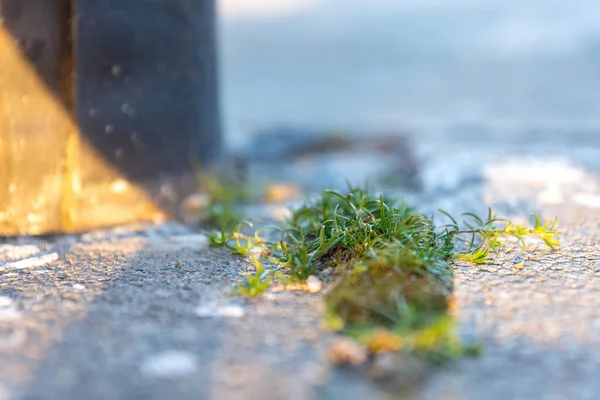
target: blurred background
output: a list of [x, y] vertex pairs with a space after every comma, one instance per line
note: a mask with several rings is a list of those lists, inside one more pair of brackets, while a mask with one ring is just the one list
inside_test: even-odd
[[225, 134], [230, 142], [239, 143], [250, 132], [276, 124], [284, 124], [350, 131], [405, 129], [421, 134], [443, 131], [456, 126], [487, 127], [509, 129], [567, 128], [571, 131], [600, 128], [600, 98], [594, 89], [600, 86], [600, 2], [593, 0], [564, 1], [560, 0], [345, 0], [219, 0], [222, 100]]

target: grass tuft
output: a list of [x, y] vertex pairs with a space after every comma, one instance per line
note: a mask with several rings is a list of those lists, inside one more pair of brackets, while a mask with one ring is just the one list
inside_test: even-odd
[[[279, 232], [278, 240], [261, 239], [257, 230], [253, 236], [242, 234], [242, 226], [252, 227], [251, 223], [239, 223], [231, 230], [224, 229], [206, 234], [213, 246], [227, 246], [235, 254], [250, 257], [256, 269], [238, 289], [240, 293], [255, 297], [264, 291], [276, 280], [304, 280], [330, 267], [333, 271], [334, 281], [326, 297], [328, 322], [330, 327], [355, 337], [373, 352], [407, 349], [422, 353], [437, 362], [476, 351], [463, 346], [454, 334], [452, 319], [448, 315], [449, 299], [452, 289], [453, 261], [463, 260], [478, 264], [489, 262], [490, 253], [496, 254], [510, 237], [524, 244], [527, 237], [536, 236], [550, 248], [558, 247], [556, 221], [549, 225], [534, 214], [534, 227], [527, 227], [494, 215], [491, 209], [484, 218], [470, 212], [463, 214], [460, 222], [445, 211], [439, 210], [450, 222], [444, 225], [437, 225], [432, 218], [420, 213], [406, 203], [399, 203], [367, 189], [350, 187], [346, 193], [326, 190], [295, 211], [283, 226], [274, 229]], [[263, 266], [266, 261], [270, 268]]]

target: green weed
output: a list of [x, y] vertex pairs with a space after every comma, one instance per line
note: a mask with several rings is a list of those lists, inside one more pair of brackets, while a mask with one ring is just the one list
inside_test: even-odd
[[525, 237], [536, 236], [550, 248], [555, 248], [562, 244], [555, 238], [560, 232], [556, 231], [557, 218], [549, 225], [545, 220], [544, 224], [536, 214], [531, 214], [536, 222], [532, 228], [515, 223], [505, 218], [500, 218], [494, 215], [490, 208], [485, 221], [474, 213], [466, 213], [462, 216], [469, 219], [463, 223], [466, 228], [461, 228], [454, 218], [442, 210], [439, 210], [451, 219], [452, 224], [445, 226], [451, 240], [469, 244], [465, 252], [456, 252], [454, 258], [468, 261], [479, 264], [487, 262], [490, 250], [497, 255], [499, 249], [505, 244], [507, 238], [513, 237], [526, 248]]
[[259, 295], [276, 280], [286, 279], [303, 281], [327, 268], [333, 268], [334, 283], [326, 296], [327, 316], [330, 327], [354, 336], [375, 352], [402, 348], [424, 353], [438, 361], [473, 352], [471, 348], [463, 346], [453, 333], [451, 320], [448, 316], [449, 299], [452, 289], [453, 261], [459, 259], [478, 264], [488, 262], [490, 253], [497, 253], [511, 236], [525, 245], [525, 237], [536, 236], [551, 248], [558, 246], [556, 220], [550, 225], [535, 215], [534, 227], [526, 227], [496, 216], [490, 209], [485, 219], [473, 213], [463, 213], [461, 223], [444, 211], [440, 210], [449, 220], [449, 224], [441, 225], [404, 203], [399, 203], [366, 189], [350, 187], [347, 194], [326, 190], [295, 211], [283, 226], [275, 230], [279, 232], [278, 240], [260, 238], [257, 230], [253, 236], [242, 234], [242, 227], [253, 227], [247, 223], [237, 225], [230, 234], [225, 230], [207, 234], [212, 245], [228, 247], [234, 254], [251, 257], [256, 273], [248, 275], [238, 292], [251, 296]]
[[220, 231], [212, 230], [213, 231], [208, 231], [204, 233], [208, 239], [211, 246], [216, 247], [221, 247], [226, 246], [233, 237], [233, 233], [226, 231], [226, 225], [224, 224]]
[[247, 276], [245, 283], [238, 288], [238, 293], [253, 297], [257, 296], [264, 292], [271, 284], [273, 279], [271, 273], [265, 269], [263, 263], [259, 257], [253, 255], [251, 258], [252, 263], [256, 269], [255, 273]]

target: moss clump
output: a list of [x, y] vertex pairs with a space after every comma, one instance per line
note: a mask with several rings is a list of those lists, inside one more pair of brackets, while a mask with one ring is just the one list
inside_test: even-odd
[[376, 256], [365, 259], [350, 267], [346, 274], [338, 278], [326, 296], [327, 318], [330, 327], [355, 337], [373, 353], [402, 350], [419, 352], [434, 361], [439, 362], [454, 358], [464, 354], [466, 350], [455, 335], [453, 321], [447, 314], [452, 286], [452, 270], [448, 264], [440, 263], [437, 266], [403, 250], [386, 249]]
[[360, 261], [358, 265], [352, 265], [346, 275], [340, 276], [327, 296], [328, 312], [341, 318], [348, 326], [372, 325], [391, 327], [405, 325], [412, 329], [427, 325], [430, 321], [430, 317], [445, 313], [448, 307], [448, 297], [451, 292], [450, 282], [451, 270], [447, 268], [434, 274], [428, 263], [407, 252], [390, 251], [372, 258]]

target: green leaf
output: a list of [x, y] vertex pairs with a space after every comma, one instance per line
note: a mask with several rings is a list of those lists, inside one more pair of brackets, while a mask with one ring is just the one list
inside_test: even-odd
[[453, 223], [456, 226], [458, 226], [458, 222], [447, 212], [444, 210], [438, 208], [438, 211], [442, 213], [448, 217]]
[[454, 257], [458, 260], [462, 260], [474, 263], [475, 264], [482, 264], [487, 262], [488, 260], [489, 251], [485, 248], [481, 247], [469, 253], [458, 254]]

